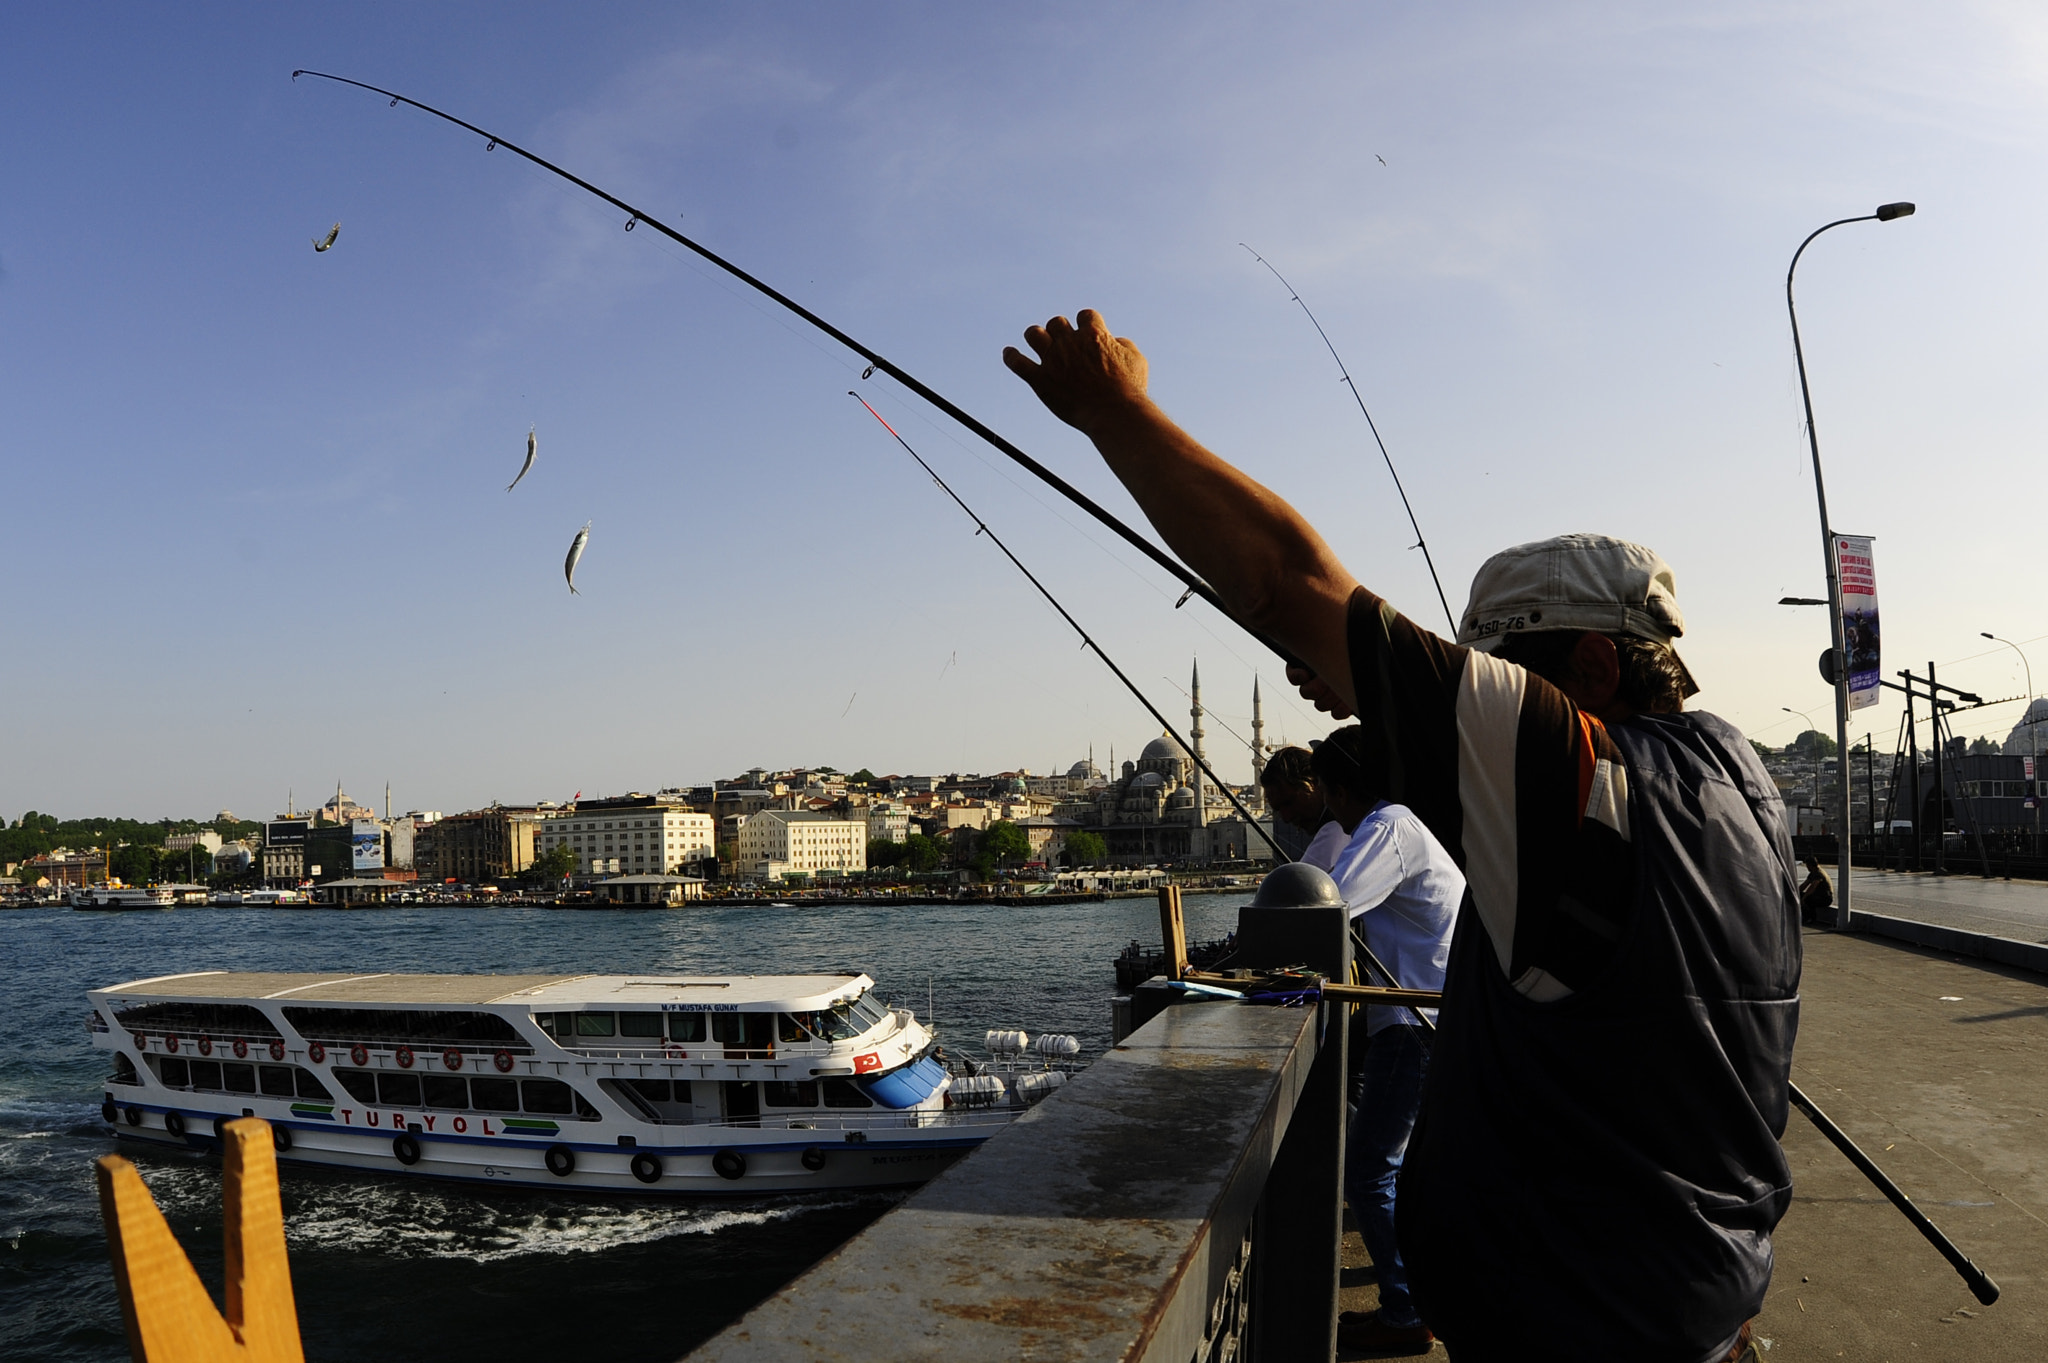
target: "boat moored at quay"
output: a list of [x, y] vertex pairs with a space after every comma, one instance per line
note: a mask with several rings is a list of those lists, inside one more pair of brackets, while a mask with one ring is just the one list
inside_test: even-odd
[[907, 1009], [881, 1005], [867, 975], [728, 976], [319, 974], [202, 972], [138, 980], [88, 992], [93, 1043], [114, 1056], [101, 1114], [122, 1138], [182, 1149], [215, 1149], [218, 1123], [251, 1114], [269, 1121], [282, 1160], [477, 1182], [613, 1192], [747, 1194], [922, 1183], [980, 1144], [1063, 1080], [1076, 1048], [1059, 1036], [1034, 1067], [1001, 1061], [959, 1077], [949, 1071], [930, 1028]]

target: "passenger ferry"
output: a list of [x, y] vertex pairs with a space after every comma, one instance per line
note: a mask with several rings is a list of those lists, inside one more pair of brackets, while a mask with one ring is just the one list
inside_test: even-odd
[[1021, 1065], [1022, 1033], [990, 1033], [1003, 1060], [957, 1077], [948, 1072], [930, 1029], [906, 1009], [882, 1006], [867, 975], [677, 977], [573, 975], [435, 975], [200, 972], [139, 980], [88, 992], [93, 1045], [114, 1053], [101, 1114], [121, 1137], [180, 1148], [215, 1149], [219, 1122], [253, 1114], [269, 1121], [282, 1160], [487, 1183], [624, 1192], [749, 1194], [921, 1183], [976, 1146], [1064, 1080], [1079, 1051], [1071, 1036], [1040, 1037], [1040, 1061]]
[[101, 886], [75, 888], [70, 893], [71, 908], [86, 910], [147, 910], [175, 908], [176, 896], [171, 888]]

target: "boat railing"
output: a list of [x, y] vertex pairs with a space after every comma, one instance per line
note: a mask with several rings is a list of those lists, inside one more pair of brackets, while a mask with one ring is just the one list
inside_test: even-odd
[[757, 1118], [730, 1118], [696, 1125], [720, 1128], [810, 1131], [864, 1132], [880, 1130], [994, 1126], [1010, 1123], [1022, 1110], [1004, 1105], [990, 1107], [913, 1110], [765, 1113]]

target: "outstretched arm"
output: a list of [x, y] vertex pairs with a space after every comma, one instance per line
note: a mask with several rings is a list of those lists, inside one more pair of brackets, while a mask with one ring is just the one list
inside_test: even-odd
[[1024, 333], [1036, 362], [1011, 346], [1004, 351], [1004, 363], [1028, 383], [1053, 414], [1088, 435], [1167, 544], [1219, 593], [1235, 620], [1274, 639], [1315, 671], [1315, 679], [1290, 668], [1290, 680], [1341, 719], [1356, 707], [1346, 648], [1346, 613], [1357, 582], [1305, 519], [1280, 497], [1212, 453], [1168, 418], [1146, 394], [1147, 361], [1130, 341], [1113, 336], [1097, 313], [1084, 309], [1074, 324], [1059, 316]]

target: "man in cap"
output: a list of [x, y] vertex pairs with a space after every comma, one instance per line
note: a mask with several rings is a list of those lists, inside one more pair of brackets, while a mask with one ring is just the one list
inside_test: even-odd
[[1399, 1235], [1419, 1312], [1461, 1363], [1568, 1356], [1701, 1363], [1740, 1356], [1770, 1280], [1772, 1232], [1790, 1202], [1790, 1175], [1781, 1146], [1801, 972], [1797, 886], [1781, 801], [1746, 740], [1728, 723], [1682, 705], [1697, 688], [1670, 645], [1684, 631], [1671, 569], [1648, 548], [1596, 535], [1568, 535], [1503, 551], [1481, 567], [1454, 644], [1427, 632], [1359, 584], [1292, 506], [1194, 441], [1147, 397], [1145, 357], [1088, 311], [1026, 332], [1036, 362], [1012, 347], [1003, 358], [1055, 415], [1088, 435], [1166, 541], [1217, 590], [1230, 614], [1301, 660], [1289, 675], [1325, 710], [1358, 719], [1386, 756], [1391, 796], [1414, 810], [1465, 870], [1471, 911], [1459, 912], [1422, 1109], [1399, 1181]]

